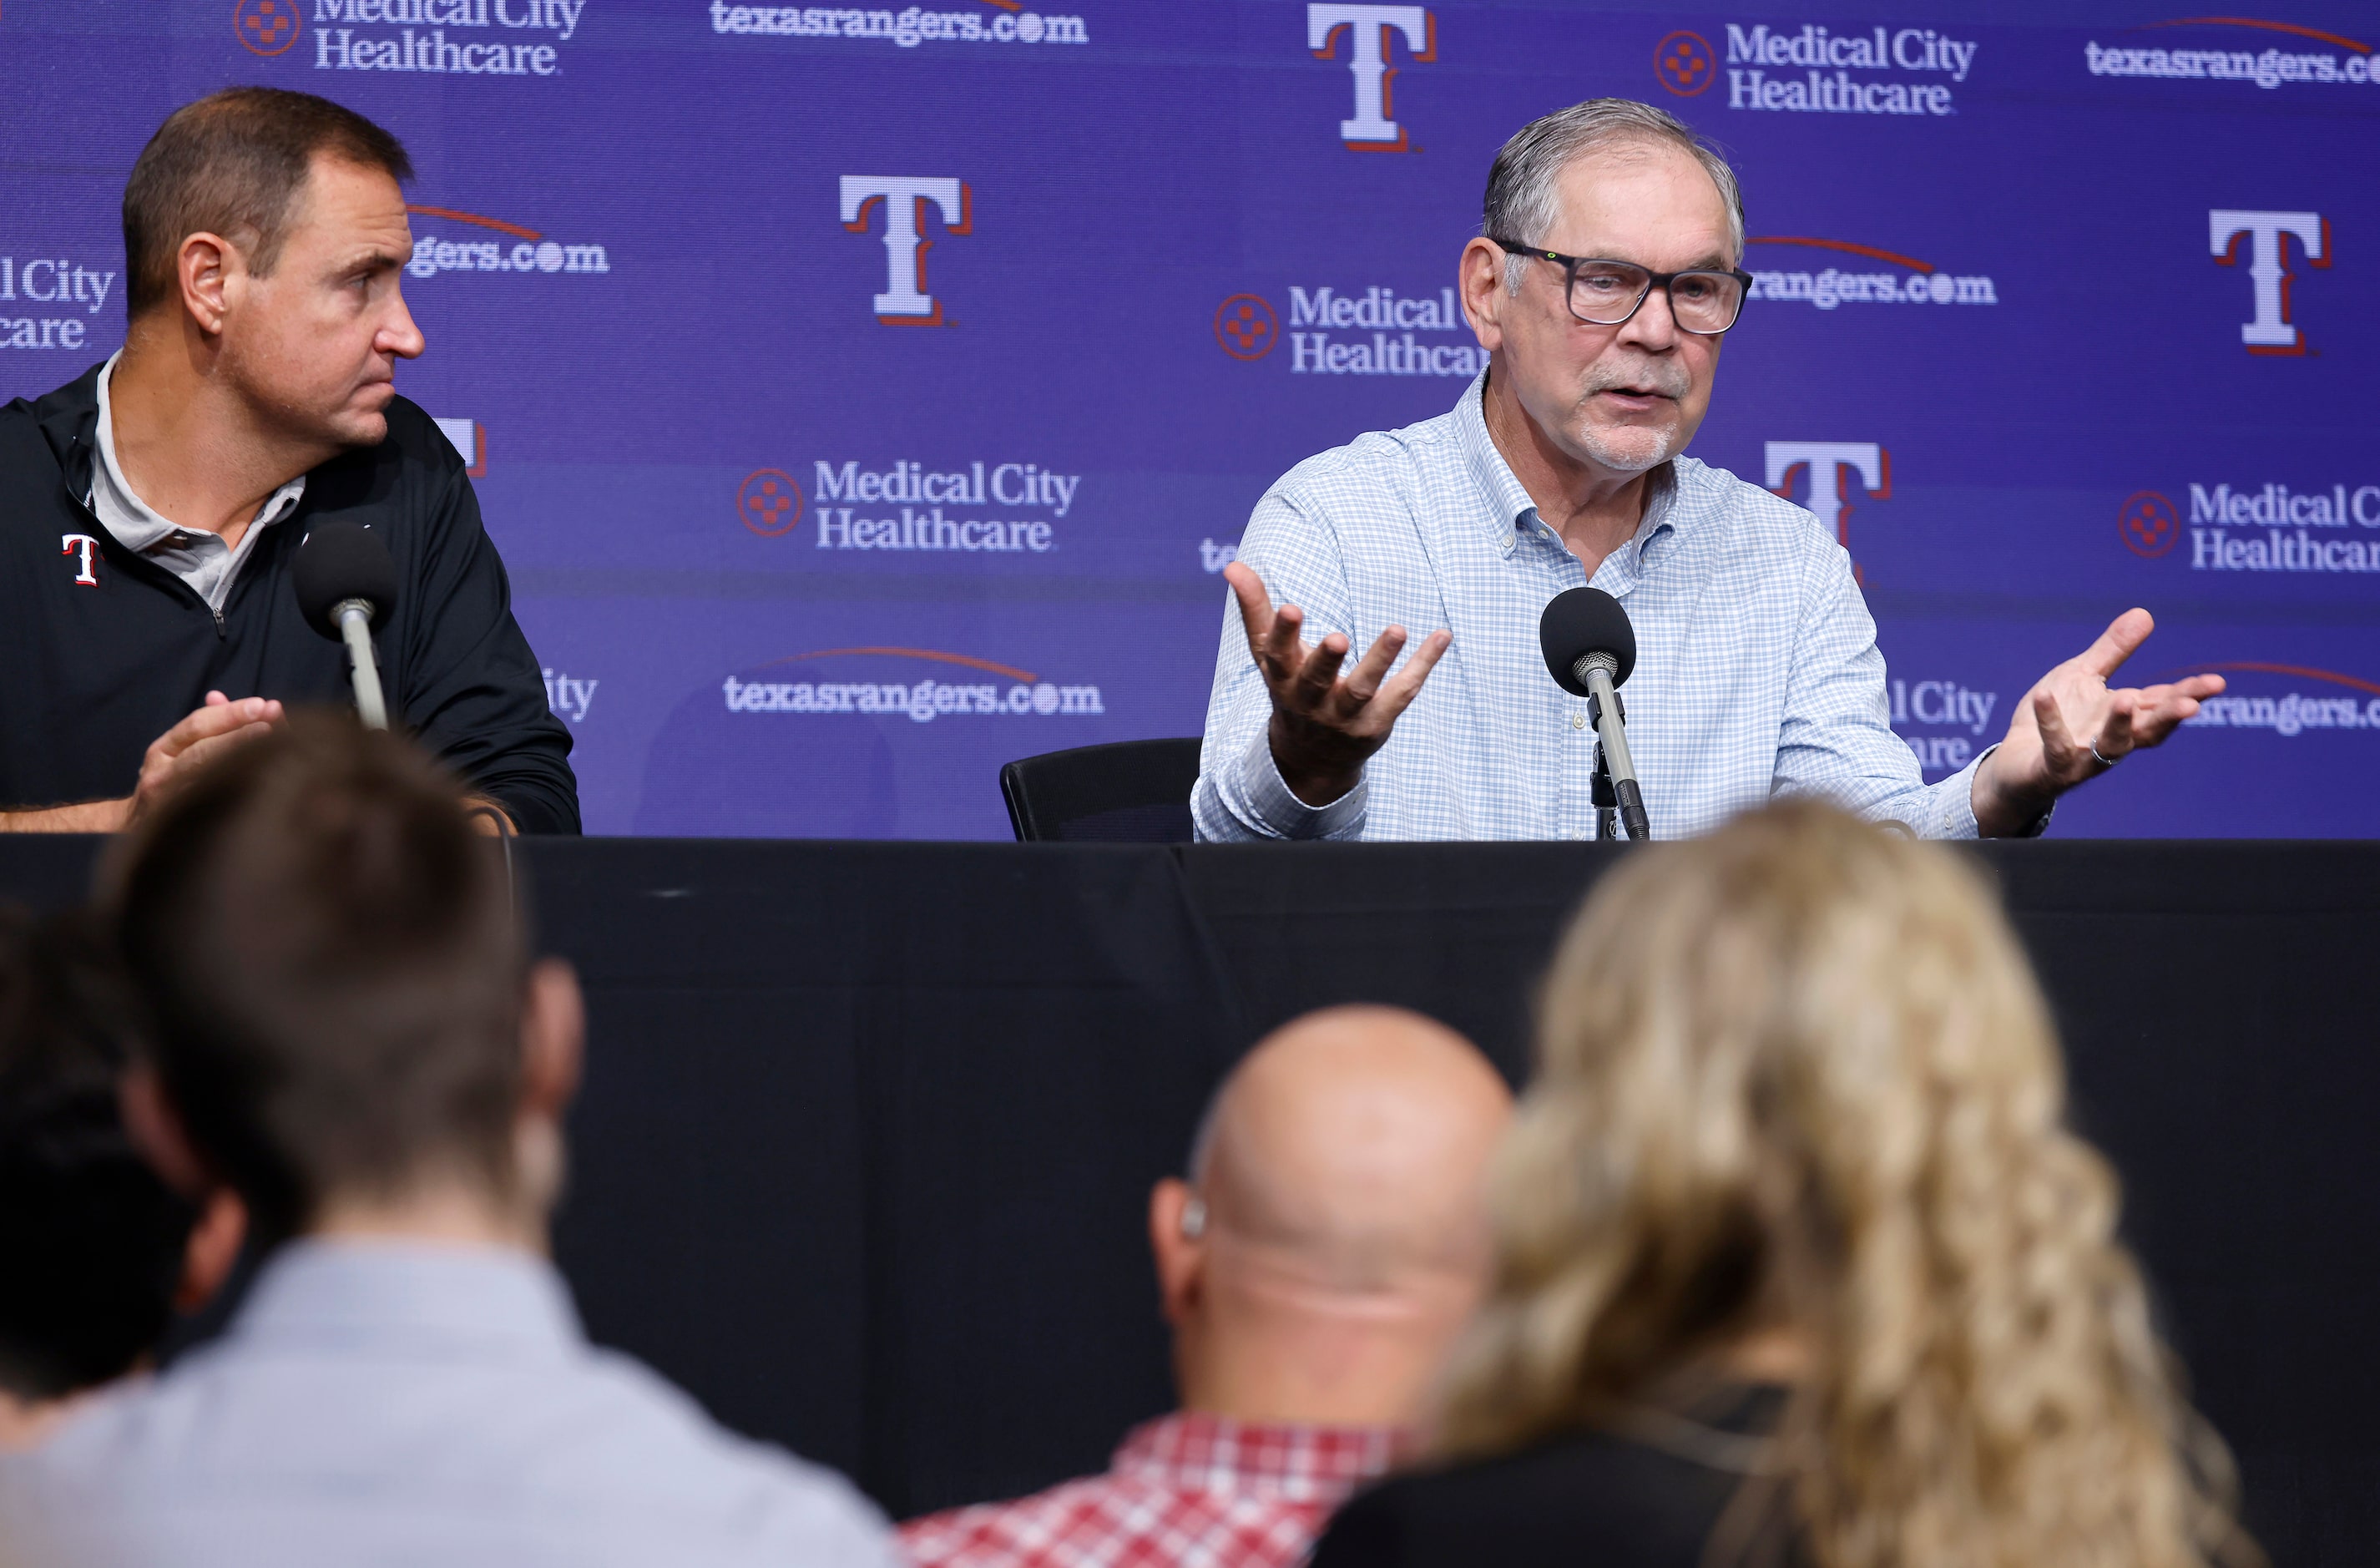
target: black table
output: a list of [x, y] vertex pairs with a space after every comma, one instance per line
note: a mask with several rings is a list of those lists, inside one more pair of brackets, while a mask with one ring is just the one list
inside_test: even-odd
[[[1165, 1347], [1142, 1232], [1147, 1185], [1178, 1167], [1205, 1097], [1260, 1032], [1308, 1007], [1355, 998], [1415, 1005], [1471, 1033], [1510, 1075], [1524, 1071], [1530, 991], [1563, 918], [1614, 851], [1593, 845], [1147, 847], [589, 840], [522, 845], [547, 946], [577, 961], [589, 991], [593, 1041], [557, 1247], [595, 1336], [649, 1359], [734, 1424], [851, 1472], [895, 1514], [1028, 1489], [1098, 1466], [1124, 1428], [1171, 1403]], [[2283, 1564], [2362, 1562], [2380, 1532], [2380, 845], [2048, 843], [1983, 846], [2055, 1002], [2070, 1053], [2078, 1118], [2126, 1176], [2126, 1222], [2205, 1409], [2242, 1461], [2252, 1523]], [[0, 889], [43, 905], [72, 898], [88, 872], [90, 841], [0, 839]]]

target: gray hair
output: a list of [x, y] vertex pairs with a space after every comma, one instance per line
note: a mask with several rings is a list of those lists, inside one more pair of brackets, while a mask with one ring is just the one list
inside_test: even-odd
[[[1740, 264], [1745, 245], [1745, 225], [1741, 190], [1735, 174], [1721, 153], [1673, 115], [1653, 105], [1627, 99], [1599, 97], [1544, 115], [1523, 128], [1505, 143], [1491, 166], [1483, 204], [1482, 235], [1539, 245], [1559, 217], [1558, 176], [1576, 158], [1616, 145], [1670, 145], [1690, 153], [1713, 179], [1727, 211], [1734, 261]], [[1529, 259], [1507, 256], [1507, 289], [1517, 294]]]

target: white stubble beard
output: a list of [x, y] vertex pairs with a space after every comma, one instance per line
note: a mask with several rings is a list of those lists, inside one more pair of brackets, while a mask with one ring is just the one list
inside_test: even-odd
[[[1573, 433], [1588, 458], [1611, 472], [1632, 474], [1645, 472], [1670, 459], [1680, 445], [1680, 424], [1674, 421], [1661, 430], [1641, 424], [1604, 428], [1588, 419], [1573, 426]], [[1657, 364], [1606, 368], [1599, 365], [1589, 370], [1579, 406], [1583, 408], [1602, 391], [1633, 385], [1647, 385], [1670, 397], [1682, 412], [1682, 398], [1691, 388], [1691, 380], [1671, 365]], [[1632, 446], [1649, 440], [1649, 450], [1623, 450], [1611, 439], [1615, 433], [1628, 439]]]

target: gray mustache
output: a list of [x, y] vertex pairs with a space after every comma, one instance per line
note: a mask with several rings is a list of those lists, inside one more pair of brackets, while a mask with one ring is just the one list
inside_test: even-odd
[[1616, 389], [1645, 390], [1674, 398], [1682, 397], [1690, 386], [1690, 378], [1673, 367], [1647, 364], [1639, 367], [1619, 368], [1591, 371], [1584, 384], [1583, 391], [1587, 395]]

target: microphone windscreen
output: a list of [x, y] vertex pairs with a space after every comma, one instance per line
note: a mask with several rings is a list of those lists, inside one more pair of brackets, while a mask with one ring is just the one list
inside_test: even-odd
[[1574, 695], [1586, 696], [1588, 690], [1574, 672], [1578, 659], [1589, 653], [1607, 652], [1617, 661], [1611, 683], [1616, 687], [1628, 680], [1637, 655], [1633, 626], [1624, 610], [1610, 594], [1585, 585], [1560, 593], [1546, 606], [1540, 620], [1541, 647], [1548, 668], [1557, 683]]
[[395, 605], [398, 585], [396, 569], [383, 540], [364, 526], [351, 521], [334, 520], [314, 524], [298, 549], [292, 566], [292, 583], [305, 621], [317, 632], [336, 641], [342, 634], [331, 615], [337, 603], [352, 599], [366, 601], [372, 606], [371, 627], [378, 630]]

